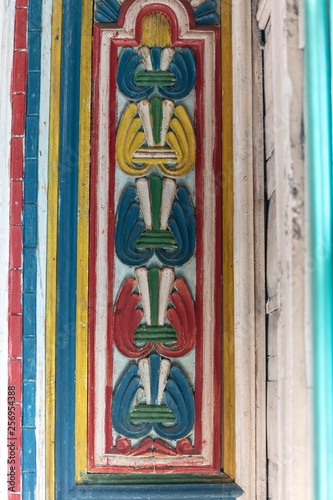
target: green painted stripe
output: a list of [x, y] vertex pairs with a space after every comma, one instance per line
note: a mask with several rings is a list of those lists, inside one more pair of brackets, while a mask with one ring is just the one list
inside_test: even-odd
[[145, 338], [135, 339], [135, 343], [138, 344], [148, 343], [161, 344], [172, 344], [176, 342], [176, 338], [175, 340], [169, 338], [159, 337], [157, 338]]
[[176, 421], [175, 417], [170, 418], [164, 417], [163, 418], [159, 417], [147, 416], [142, 416], [137, 418], [131, 416], [130, 419], [131, 422], [144, 423], [172, 423]]
[[[157, 97], [155, 97], [151, 99], [151, 110], [153, 134], [155, 145], [159, 145], [160, 144], [160, 140], [162, 124], [162, 100]], [[154, 179], [155, 177], [151, 178]], [[153, 229], [155, 229], [154, 226]]]
[[174, 414], [169, 410], [161, 412], [153, 410], [148, 411], [148, 410], [141, 411], [137, 410], [135, 410], [129, 415], [134, 418], [139, 417], [139, 418], [148, 416], [150, 417], [165, 418], [163, 417], [170, 418], [174, 418]]
[[176, 333], [175, 329], [173, 327], [165, 326], [152, 326], [146, 325], [144, 326], [139, 326], [136, 331], [136, 332], [141, 333], [145, 332], [146, 333], [156, 333], [165, 334], [172, 333]]
[[164, 412], [164, 411], [171, 412], [171, 410], [165, 405], [152, 405], [144, 404], [140, 404], [136, 406], [135, 407], [133, 411], [150, 411], [153, 409], [157, 411]]
[[[160, 212], [162, 193], [162, 181], [160, 177], [154, 176], [150, 178], [149, 184], [151, 197], [152, 215], [152, 221], [153, 231], [160, 231]], [[155, 141], [155, 135], [154, 138]]]
[[149, 243], [145, 242], [141, 243], [142, 242], [135, 244], [136, 248], [150, 248], [148, 247], [155, 248], [163, 248], [161, 249], [168, 248], [175, 248], [176, 246], [175, 244], [169, 243]]
[[170, 238], [174, 239], [174, 237], [172, 233], [170, 231], [166, 230], [162, 230], [158, 231], [144, 231], [146, 232], [142, 233], [141, 238], [153, 237], [159, 240], [162, 239]]
[[136, 84], [140, 86], [141, 85], [146, 85], [167, 86], [173, 86], [176, 82], [176, 77], [171, 73], [167, 71], [143, 71], [136, 74], [134, 79]]
[[145, 234], [145, 233], [139, 238], [138, 242], [156, 242], [157, 244], [162, 243], [175, 243], [175, 240], [172, 235], [168, 234], [162, 235], [157, 235]]
[[159, 291], [159, 268], [153, 268], [148, 270], [148, 281], [150, 301], [151, 313], [151, 325], [157, 325], [158, 317], [158, 313]]

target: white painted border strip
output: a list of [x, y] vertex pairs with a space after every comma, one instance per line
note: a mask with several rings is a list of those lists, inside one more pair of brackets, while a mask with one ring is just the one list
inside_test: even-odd
[[0, 8], [0, 34], [1, 62], [2, 70], [0, 74], [1, 105], [0, 138], [1, 153], [0, 158], [0, 281], [0, 364], [1, 368], [0, 373], [0, 498], [5, 500], [7, 496], [7, 393], [8, 379], [7, 374], [8, 344], [8, 277], [9, 255], [9, 229], [10, 169], [9, 165], [10, 159], [10, 148], [12, 115], [10, 94], [11, 86], [13, 51], [15, 0], [2, 0]]
[[47, 247], [47, 209], [48, 175], [49, 129], [50, 75], [51, 53], [51, 38], [52, 0], [43, 0], [41, 46], [41, 71], [40, 94], [39, 139], [38, 184], [38, 231], [37, 264], [36, 314], [37, 354], [36, 387], [36, 462], [37, 466], [36, 499], [41, 500], [45, 498], [45, 328], [46, 306], [46, 269]]
[[256, 500], [256, 447], [255, 424], [256, 388], [255, 371], [255, 334], [254, 260], [253, 181], [252, 108], [252, 75], [251, 2], [241, 2], [233, 0], [232, 17], [233, 77], [234, 162], [234, 268], [235, 288], [234, 292], [235, 324], [235, 396], [236, 430], [236, 482], [245, 492], [241, 499]]
[[104, 61], [105, 67], [100, 76], [100, 96], [98, 152], [97, 200], [97, 225], [96, 230], [97, 234], [96, 277], [96, 311], [95, 348], [95, 366], [99, 369], [95, 371], [95, 422], [94, 453], [96, 465], [106, 465], [108, 460], [104, 458], [105, 444], [105, 400], [106, 374], [107, 330], [108, 288], [108, 247], [108, 211], [109, 161], [108, 138], [108, 132], [109, 96], [109, 40], [103, 37], [101, 43], [101, 60]]
[[[107, 213], [108, 199], [107, 193], [108, 179], [106, 179], [108, 168], [108, 111], [109, 93], [108, 72], [110, 52], [109, 45], [112, 38], [123, 39], [133, 38], [135, 31], [135, 23], [138, 13], [147, 5], [154, 4], [156, 0], [137, 0], [127, 11], [123, 29], [109, 29], [102, 32], [101, 60], [105, 69], [100, 77], [99, 141], [98, 164], [101, 169], [98, 176], [97, 195], [98, 210], [97, 245], [97, 271], [95, 349], [95, 366], [100, 367], [95, 376], [95, 464], [104, 464], [104, 448], [105, 437], [101, 431], [104, 427], [106, 372], [106, 346], [107, 276], [105, 272], [107, 259], [107, 217], [102, 214]], [[215, 399], [213, 363], [215, 322], [214, 278], [215, 262], [215, 193], [213, 159], [215, 136], [215, 129], [211, 119], [215, 108], [215, 79], [213, 73], [212, 78], [206, 77], [203, 90], [205, 133], [203, 148], [204, 152], [203, 180], [205, 221], [210, 221], [211, 225], [204, 224], [203, 231], [203, 340], [203, 389], [202, 420], [205, 424], [202, 430], [203, 449], [202, 454], [203, 464], [212, 464], [214, 427], [213, 411]], [[188, 15], [184, 5], [178, 1], [160, 0], [159, 4], [168, 6], [175, 12], [179, 25], [179, 38], [186, 40], [202, 40], [204, 49], [204, 75], [211, 75], [215, 70], [215, 33], [201, 30], [190, 30]], [[175, 463], [180, 464], [184, 461], [188, 462], [199, 462], [198, 457], [175, 457]], [[127, 465], [128, 457], [112, 457], [113, 463]], [[142, 458], [132, 458], [131, 465], [143, 464]], [[151, 463], [151, 459], [144, 459], [147, 464]]]

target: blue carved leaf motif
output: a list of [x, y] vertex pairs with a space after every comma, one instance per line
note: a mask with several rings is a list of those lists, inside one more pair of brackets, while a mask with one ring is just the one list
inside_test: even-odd
[[153, 250], [151, 249], [139, 250], [134, 247], [139, 237], [145, 231], [145, 225], [143, 221], [139, 219], [140, 209], [139, 203], [136, 198], [136, 190], [134, 186], [129, 186], [123, 193], [119, 205], [115, 234], [115, 243], [116, 253], [119, 258], [124, 264], [132, 266], [140, 266], [145, 264], [150, 259], [153, 254]]
[[177, 242], [177, 248], [173, 250], [156, 249], [156, 254], [161, 262], [166, 265], [171, 266], [179, 266], [183, 265], [191, 259], [195, 252], [196, 232], [195, 218], [193, 208], [190, 197], [186, 188], [184, 187], [179, 187], [175, 201], [173, 202], [170, 217], [168, 221], [169, 226]]
[[196, 8], [193, 13], [195, 22], [198, 25], [211, 25], [219, 23], [219, 16], [217, 12], [217, 4], [215, 0], [207, 0]]
[[[130, 364], [123, 375], [114, 392], [112, 404], [112, 420], [114, 429], [120, 434], [129, 438], [140, 438], [146, 436], [152, 430], [165, 439], [173, 440], [177, 440], [187, 436], [194, 426], [195, 418], [195, 412], [193, 392], [186, 377], [181, 368], [176, 365], [172, 366], [167, 380], [164, 395], [164, 399], [167, 406], [174, 414], [176, 418], [175, 423], [166, 425], [162, 423], [147, 423], [135, 424], [131, 422], [129, 416], [136, 396], [140, 385], [140, 380], [138, 366], [135, 364]], [[150, 357], [151, 402], [153, 406], [157, 404], [159, 372], [161, 359], [160, 356], [154, 353]]]
[[[157, 86], [159, 93], [164, 97], [176, 100], [186, 97], [194, 87], [196, 79], [196, 67], [194, 55], [190, 49], [184, 49], [180, 52], [175, 52], [168, 69], [174, 76], [176, 80], [174, 84], [170, 86]], [[137, 73], [141, 72], [145, 69], [142, 61], [142, 57], [132, 48], [126, 48], [123, 52], [120, 58], [117, 75], [117, 84], [120, 92], [129, 99], [134, 100], [140, 100], [149, 97], [154, 90], [155, 85], [147, 85], [143, 86], [139, 85], [135, 82], [135, 77]], [[150, 54], [153, 70], [157, 72], [160, 68], [160, 64], [162, 49], [156, 47], [150, 50]]]
[[120, 4], [115, 0], [97, 0], [95, 7], [95, 22], [100, 23], [110, 23], [114, 24], [117, 23], [120, 13]]
[[193, 257], [195, 251], [196, 241], [196, 230], [194, 210], [186, 187], [179, 187], [177, 194], [173, 202], [168, 224], [176, 240], [177, 246], [173, 249], [156, 249], [149, 248], [142, 250], [136, 248], [136, 243], [140, 236], [145, 230], [145, 223], [139, 218], [140, 212], [140, 206], [136, 196], [136, 190], [134, 186], [129, 186], [124, 191], [119, 203], [115, 234], [115, 248], [117, 256], [124, 264], [132, 266], [140, 266], [146, 264], [152, 256], [154, 251], [162, 263], [169, 266], [179, 266], [183, 265]]
[[114, 393], [112, 404], [112, 418], [113, 426], [118, 433], [130, 438], [138, 438], [148, 434], [152, 429], [152, 424], [135, 424], [131, 423], [128, 417], [128, 413], [136, 394], [140, 384], [140, 376], [138, 376], [138, 366], [131, 363], [123, 375]]

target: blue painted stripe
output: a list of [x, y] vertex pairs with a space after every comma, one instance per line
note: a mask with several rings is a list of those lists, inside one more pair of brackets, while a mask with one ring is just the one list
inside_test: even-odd
[[243, 492], [239, 487], [232, 483], [227, 484], [201, 484], [153, 485], [127, 485], [121, 486], [117, 485], [113, 486], [78, 486], [72, 489], [65, 498], [85, 500], [88, 499], [109, 500], [144, 500], [222, 500], [230, 500], [238, 498]]
[[25, 247], [23, 250], [23, 259], [24, 263], [23, 270], [23, 289], [24, 293], [36, 293], [36, 281], [37, 265], [36, 248], [29, 248]]
[[[36, 443], [35, 428], [31, 428], [23, 427], [22, 432], [22, 451], [23, 449], [22, 458], [22, 472], [36, 473]], [[33, 482], [30, 478], [29, 483], [35, 484], [36, 477]], [[29, 496], [25, 497], [24, 495], [23, 500], [26, 500]], [[34, 487], [30, 494], [33, 495]], [[30, 498], [34, 498], [35, 497], [30, 495]], [[24, 483], [23, 488], [24, 490]]]
[[35, 425], [36, 398], [36, 383], [32, 381], [24, 382], [23, 385], [24, 390], [25, 398], [24, 404], [22, 410], [22, 423], [24, 427], [34, 427]]
[[35, 499], [36, 471], [36, 438], [35, 434], [36, 416], [36, 353], [37, 349], [36, 332], [36, 292], [37, 270], [37, 245], [38, 241], [37, 224], [38, 159], [39, 139], [40, 72], [42, 0], [30, 0], [28, 7], [28, 67], [26, 97], [25, 142], [24, 187], [23, 222], [23, 365], [22, 369], [23, 381], [22, 393], [23, 397], [22, 414], [22, 496], [24, 500]]
[[[23, 381], [36, 381], [36, 337], [23, 337], [23, 357], [24, 361], [23, 365], [22, 374]], [[25, 405], [25, 400], [24, 403]]]
[[27, 115], [30, 116], [39, 115], [39, 109], [40, 87], [40, 72], [29, 72], [27, 79], [27, 92], [29, 97], [27, 101]]
[[[26, 116], [25, 127], [25, 136], [26, 140], [25, 145], [25, 159], [38, 159], [38, 149], [39, 127], [39, 118], [36, 116]], [[27, 93], [27, 104], [29, 100], [29, 95]]]
[[28, 10], [28, 30], [31, 31], [41, 31], [42, 19], [42, 0], [31, 0], [29, 1]]
[[26, 158], [24, 166], [24, 203], [37, 203], [37, 199], [38, 185], [37, 181], [38, 179], [38, 159], [28, 160]]
[[28, 247], [33, 248], [37, 248], [37, 204], [24, 204], [23, 223], [23, 244], [26, 249]]
[[78, 170], [79, 114], [80, 79], [81, 9], [82, 1], [63, 0], [63, 9], [61, 72], [60, 132], [59, 151], [59, 192], [58, 215], [58, 249], [57, 272], [57, 329], [56, 374], [56, 418], [55, 441], [55, 481], [56, 499], [62, 500], [64, 496], [75, 484], [75, 366], [76, 344], [76, 295], [77, 237]]
[[[33, 336], [37, 335], [36, 334], [36, 293], [24, 293], [23, 296], [23, 337]], [[24, 358], [23, 361], [24, 364]]]
[[35, 472], [29, 473], [31, 472], [23, 472], [22, 475], [22, 498], [25, 500], [32, 500], [34, 499], [35, 479], [36, 474]]
[[[39, 31], [28, 31], [28, 72], [38, 71], [40, 70], [41, 54], [41, 35]], [[27, 94], [27, 100], [29, 97]], [[30, 0], [33, 2], [35, 0]]]

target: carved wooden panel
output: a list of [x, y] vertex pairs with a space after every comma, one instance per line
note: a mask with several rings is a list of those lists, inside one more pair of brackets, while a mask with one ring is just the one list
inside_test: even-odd
[[221, 456], [221, 187], [220, 183], [221, 161], [220, 42], [219, 19], [214, 1], [146, 0], [127, 1], [122, 7], [114, 0], [99, 0], [95, 6], [93, 61], [93, 131], [92, 136], [89, 305], [88, 468], [90, 472], [119, 473], [216, 473], [220, 470]]

